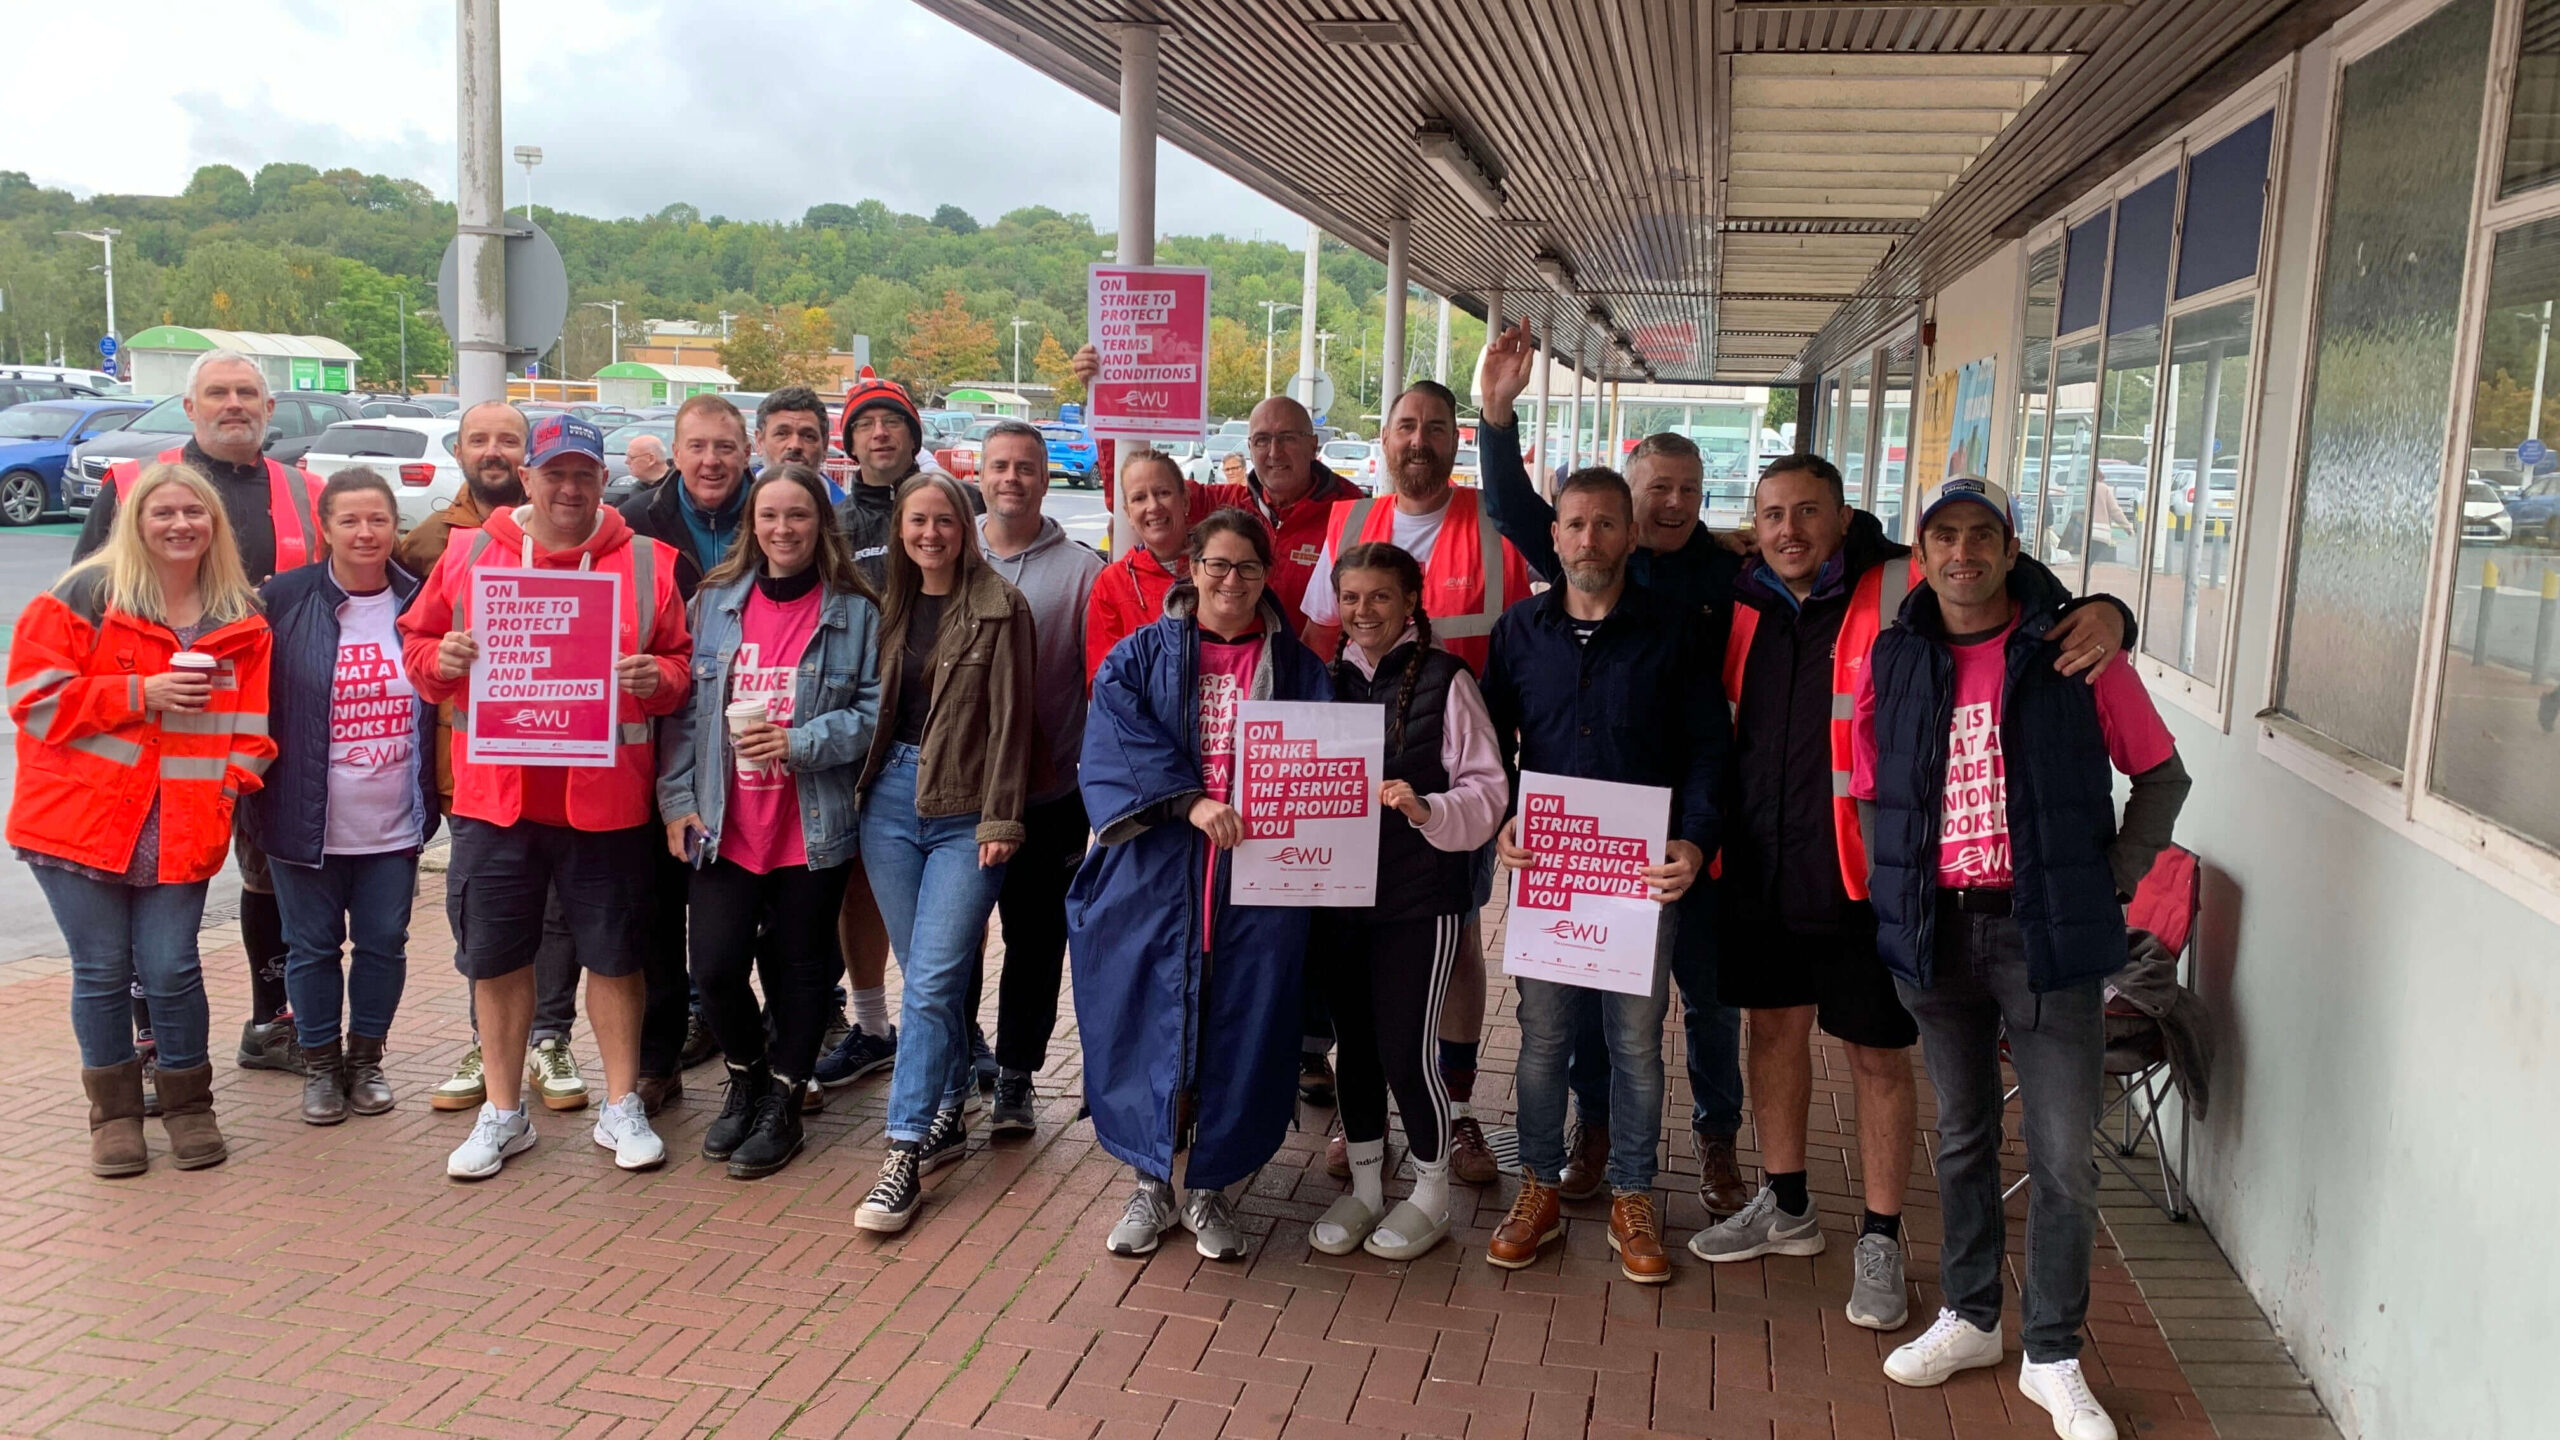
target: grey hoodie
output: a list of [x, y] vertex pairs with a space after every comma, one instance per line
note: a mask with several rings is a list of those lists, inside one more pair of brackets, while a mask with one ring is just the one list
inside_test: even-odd
[[1034, 709], [1047, 766], [1035, 771], [1030, 804], [1056, 801], [1075, 791], [1086, 714], [1085, 625], [1092, 587], [1104, 564], [1096, 550], [1068, 538], [1056, 520], [1045, 516], [1033, 543], [1012, 558], [999, 557], [985, 542], [986, 516], [978, 519], [982, 555], [994, 570], [1028, 600], [1035, 622], [1037, 691]]

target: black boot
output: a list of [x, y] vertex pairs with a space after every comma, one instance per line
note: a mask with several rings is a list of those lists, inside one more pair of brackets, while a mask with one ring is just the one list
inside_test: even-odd
[[754, 1126], [759, 1104], [774, 1087], [774, 1080], [766, 1064], [759, 1061], [751, 1065], [729, 1064], [726, 1094], [722, 1110], [706, 1129], [700, 1150], [704, 1158], [715, 1161], [729, 1160], [747, 1138]]
[[311, 1125], [335, 1125], [343, 1122], [348, 1116], [348, 1100], [344, 1074], [341, 1042], [331, 1041], [325, 1044], [303, 1048], [304, 1082], [300, 1117]]
[[799, 1153], [804, 1143], [803, 1123], [797, 1096], [802, 1082], [778, 1076], [756, 1107], [751, 1131], [730, 1157], [727, 1174], [734, 1179], [758, 1179], [777, 1172]]

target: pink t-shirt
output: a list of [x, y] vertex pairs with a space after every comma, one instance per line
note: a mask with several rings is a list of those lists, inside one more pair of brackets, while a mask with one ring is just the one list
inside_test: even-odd
[[[2005, 673], [2005, 645], [2014, 624], [1975, 644], [1948, 647], [1954, 662], [1954, 703], [1942, 804], [1938, 884], [1951, 888], [2008, 888], [2013, 882], [2000, 723]], [[2111, 762], [2122, 774], [2139, 774], [2168, 761], [2175, 743], [2131, 664], [2121, 659], [2107, 668], [2094, 687], [2098, 721]], [[1854, 714], [1852, 795], [1865, 801], [1876, 798], [1873, 665], [1862, 676]]]
[[[1250, 692], [1251, 679], [1265, 642], [1259, 631], [1243, 641], [1223, 641], [1202, 630], [1199, 648], [1197, 718], [1203, 785], [1210, 798], [1232, 804], [1235, 745], [1239, 706]], [[1214, 897], [1218, 851], [1209, 850], [1203, 896]], [[1213, 947], [1212, 922], [1214, 899], [1202, 908], [1204, 951]]]
[[[814, 587], [803, 596], [788, 602], [772, 602], [759, 590], [751, 590], [742, 618], [742, 638], [731, 669], [730, 700], [763, 699], [771, 722], [787, 727], [792, 723], [797, 668], [816, 628], [824, 595], [823, 587]], [[808, 861], [794, 774], [779, 766], [753, 776], [739, 775], [733, 757], [720, 855], [758, 875]]]

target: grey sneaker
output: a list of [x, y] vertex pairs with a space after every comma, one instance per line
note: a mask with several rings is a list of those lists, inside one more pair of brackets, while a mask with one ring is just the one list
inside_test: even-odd
[[1136, 1257], [1151, 1254], [1158, 1246], [1161, 1234], [1176, 1224], [1175, 1204], [1171, 1187], [1167, 1182], [1141, 1177], [1120, 1221], [1114, 1227], [1106, 1240], [1106, 1248], [1115, 1255]]
[[1880, 1234], [1862, 1234], [1855, 1245], [1853, 1288], [1845, 1309], [1848, 1320], [1860, 1326], [1879, 1331], [1898, 1330], [1907, 1320], [1908, 1310], [1904, 1252], [1897, 1240]]
[[1819, 1227], [1818, 1210], [1811, 1209], [1802, 1217], [1789, 1216], [1779, 1208], [1773, 1190], [1764, 1185], [1744, 1209], [1721, 1223], [1694, 1235], [1687, 1245], [1695, 1257], [1714, 1263], [1744, 1262], [1767, 1255], [1808, 1256], [1822, 1254], [1826, 1241]]
[[1242, 1260], [1247, 1253], [1247, 1244], [1230, 1203], [1221, 1190], [1191, 1190], [1185, 1198], [1181, 1216], [1183, 1226], [1194, 1234], [1198, 1253], [1208, 1259], [1223, 1261]]

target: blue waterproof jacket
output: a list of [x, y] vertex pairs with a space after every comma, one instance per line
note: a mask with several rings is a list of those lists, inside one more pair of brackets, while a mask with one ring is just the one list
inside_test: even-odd
[[[787, 764], [796, 783], [808, 868], [824, 869], [852, 860], [858, 848], [858, 780], [878, 724], [881, 689], [878, 660], [879, 611], [869, 599], [842, 591], [824, 594], [817, 624], [796, 670]], [[694, 813], [709, 832], [700, 857], [705, 866], [717, 857], [734, 763], [725, 718], [732, 671], [743, 637], [743, 613], [756, 581], [749, 575], [717, 588], [700, 589], [690, 607], [692, 686], [685, 706], [659, 723], [658, 813], [669, 821]]]
[[[259, 591], [274, 638], [270, 674], [269, 725], [279, 751], [262, 785], [240, 812], [245, 828], [271, 859], [307, 868], [319, 868], [325, 857], [332, 702], [340, 639], [339, 608], [348, 598], [325, 558], [272, 576]], [[435, 835], [441, 818], [436, 782], [437, 723], [435, 706], [421, 699], [415, 705], [413, 737], [420, 844]], [[394, 563], [387, 566], [389, 583], [403, 609], [423, 587], [421, 580]]]
[[[1188, 1128], [1187, 1187], [1218, 1188], [1247, 1177], [1277, 1153], [1293, 1113], [1300, 1046], [1300, 987], [1309, 911], [1228, 904], [1230, 861], [1222, 855], [1206, 891], [1210, 851], [1186, 813], [1203, 788], [1197, 709], [1198, 629], [1188, 611], [1170, 612], [1117, 645], [1096, 676], [1079, 769], [1082, 795], [1099, 840], [1078, 870], [1067, 903], [1074, 1000], [1083, 1047], [1085, 1093], [1102, 1148], [1149, 1176], [1167, 1180]], [[1268, 611], [1265, 644], [1247, 699], [1327, 702], [1333, 696], [1327, 669]]]

